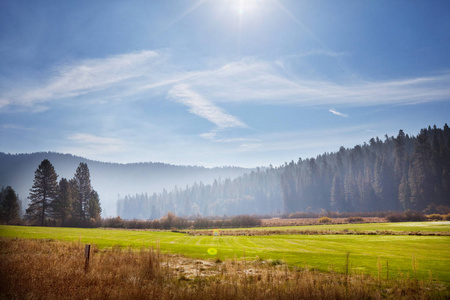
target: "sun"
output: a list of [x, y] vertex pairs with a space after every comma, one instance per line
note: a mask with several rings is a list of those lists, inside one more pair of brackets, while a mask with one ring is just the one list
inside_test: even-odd
[[237, 11], [239, 15], [247, 14], [249, 13], [253, 13], [259, 10], [261, 7], [263, 1], [261, 0], [237, 0]]

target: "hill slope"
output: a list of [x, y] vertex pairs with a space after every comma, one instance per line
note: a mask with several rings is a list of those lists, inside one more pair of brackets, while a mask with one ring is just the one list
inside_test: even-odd
[[0, 152], [0, 186], [12, 186], [23, 203], [23, 209], [27, 208], [29, 190], [32, 186], [35, 172], [42, 160], [46, 159], [50, 160], [59, 176], [58, 180], [64, 177], [68, 179], [72, 178], [80, 162], [87, 163], [90, 171], [92, 186], [99, 193], [104, 216], [116, 216], [116, 202], [119, 195], [142, 193], [149, 193], [160, 192], [164, 189], [171, 189], [175, 186], [183, 187], [200, 181], [210, 183], [216, 178], [234, 178], [250, 170], [248, 169], [235, 167], [207, 168], [195, 166], [178, 166], [161, 163], [138, 163], [128, 164], [106, 163], [66, 154], [54, 153], [50, 152], [46, 153], [20, 154], [13, 155]]
[[341, 148], [338, 152], [321, 154], [315, 158], [300, 159], [275, 168], [258, 169], [232, 180], [218, 180], [210, 184], [199, 183], [185, 189], [175, 189], [169, 192], [151, 196], [144, 195], [126, 196], [118, 201], [118, 214], [123, 218], [144, 217], [159, 217], [170, 211], [180, 215], [204, 215], [271, 214], [280, 212], [291, 213], [299, 211], [318, 211], [322, 210], [349, 211], [423, 210], [429, 206], [450, 206], [450, 129], [446, 123], [442, 130], [437, 127], [422, 129], [416, 137], [407, 135], [401, 129], [397, 137], [385, 137], [384, 141], [373, 137], [368, 144], [358, 145], [350, 149]]

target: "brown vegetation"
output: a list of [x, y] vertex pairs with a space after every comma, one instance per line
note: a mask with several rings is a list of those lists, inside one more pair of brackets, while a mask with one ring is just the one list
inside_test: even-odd
[[169, 212], [164, 216], [157, 220], [125, 220], [119, 217], [110, 218], [104, 219], [101, 226], [109, 228], [141, 229], [182, 229], [193, 228], [197, 229], [216, 228], [228, 228], [251, 227], [261, 226], [262, 223], [260, 219], [254, 216], [246, 215], [239, 215], [231, 217], [227, 219], [197, 218], [193, 221], [177, 216], [171, 212]]
[[[269, 219], [262, 219], [262, 224], [260, 225], [266, 227], [287, 226], [292, 226], [313, 225], [317, 225], [321, 224], [318, 218], [291, 218], [287, 219], [283, 218], [273, 218]], [[357, 217], [363, 220], [358, 223], [382, 223], [386, 222], [386, 219], [382, 217]], [[342, 218], [331, 218], [332, 222], [329, 224], [344, 224], [351, 223], [348, 218], [340, 217]]]
[[144, 249], [140, 251], [125, 250], [118, 248], [100, 250], [94, 246], [92, 251], [89, 272], [84, 271], [84, 244], [41, 240], [0, 239], [0, 299], [197, 299], [380, 299], [444, 299], [449, 296], [448, 288], [443, 284], [430, 281], [421, 281], [404, 277], [399, 279], [375, 278], [354, 274], [322, 273], [311, 270], [290, 268], [281, 261], [267, 262], [263, 260], [249, 261], [228, 260], [223, 262], [219, 259], [208, 261], [195, 260], [179, 256], [165, 255], [152, 249]]

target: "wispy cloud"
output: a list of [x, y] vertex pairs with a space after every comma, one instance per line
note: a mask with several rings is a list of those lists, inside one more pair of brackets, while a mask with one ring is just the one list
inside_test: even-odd
[[332, 109], [329, 109], [329, 113], [330, 112], [335, 115], [343, 117], [348, 117], [348, 114], [345, 114]]
[[40, 87], [16, 91], [12, 91], [5, 96], [0, 102], [0, 107], [9, 104], [16, 104], [30, 106], [36, 103], [51, 101], [51, 100], [78, 96], [114, 87], [117, 83], [143, 76], [145, 68], [160, 55], [154, 51], [142, 51], [104, 58], [84, 60], [60, 66], [56, 69], [53, 76], [47, 80], [46, 84]]
[[178, 84], [173, 87], [169, 92], [169, 96], [177, 102], [187, 106], [189, 108], [189, 112], [207, 120], [214, 124], [220, 129], [224, 129], [236, 127], [246, 127], [246, 125], [237, 118], [225, 112], [224, 110], [217, 106], [212, 102], [208, 100], [201, 95], [191, 90], [189, 85], [183, 84]]
[[[260, 105], [268, 104], [272, 105], [323, 106], [343, 106], [402, 105], [446, 100], [450, 99], [450, 73], [442, 73], [437, 75], [412, 78], [390, 79], [376, 81], [349, 79], [339, 83], [328, 80], [313, 79], [294, 76], [278, 66], [276, 61], [266, 61], [249, 58], [228, 63], [218, 68], [185, 70], [170, 62], [169, 58], [160, 51], [142, 51], [104, 58], [85, 60], [61, 66], [55, 70], [55, 75], [44, 80], [45, 84], [33, 86], [24, 85], [21, 89], [0, 91], [0, 109], [13, 105], [25, 107], [35, 111], [40, 107], [47, 109], [50, 102], [59, 99], [83, 96], [92, 102], [94, 98], [101, 98], [103, 102], [115, 97], [130, 101], [135, 98], [148, 98], [156, 96], [167, 95], [189, 107], [189, 111], [216, 124], [218, 128], [237, 127], [246, 127], [243, 122], [227, 113], [218, 106], [219, 103], [239, 102]], [[323, 52], [324, 55], [344, 55], [343, 53]]]
[[433, 76], [379, 81], [371, 81], [353, 80], [343, 84], [329, 81], [308, 79], [289, 76], [276, 68], [273, 63], [261, 61], [241, 61], [228, 64], [221, 68], [214, 71], [204, 72], [188, 80], [198, 91], [217, 102], [252, 102], [256, 104], [293, 105], [309, 106], [316, 105], [336, 105], [367, 106], [385, 104], [390, 105], [423, 103], [450, 99], [450, 73], [445, 73]]

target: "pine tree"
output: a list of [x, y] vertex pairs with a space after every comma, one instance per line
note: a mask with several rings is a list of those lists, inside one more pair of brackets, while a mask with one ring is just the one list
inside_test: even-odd
[[425, 209], [427, 202], [432, 202], [433, 186], [431, 178], [432, 177], [431, 166], [431, 147], [428, 140], [428, 134], [426, 130], [422, 130], [420, 134], [417, 137], [412, 163], [412, 167], [409, 170], [409, 180], [411, 192], [411, 202], [415, 209]]
[[346, 209], [345, 201], [343, 184], [341, 179], [340, 176], [339, 171], [336, 171], [332, 181], [331, 192], [331, 208], [334, 210], [340, 211], [341, 210], [345, 211]]
[[56, 198], [52, 203], [52, 214], [55, 220], [56, 220], [62, 225], [67, 225], [68, 222], [72, 214], [72, 192], [71, 187], [69, 182], [66, 178], [62, 178], [59, 183], [58, 190], [58, 194]]
[[101, 209], [99, 197], [98, 193], [94, 190], [92, 190], [91, 193], [88, 204], [88, 214], [90, 219], [99, 220], [100, 218], [101, 213]]
[[85, 226], [87, 221], [100, 219], [101, 209], [99, 197], [98, 193], [94, 190], [91, 185], [90, 174], [89, 169], [86, 163], [80, 163], [73, 178], [70, 182], [72, 193], [73, 213], [72, 211], [73, 219], [80, 225]]
[[41, 162], [41, 163], [35, 172], [35, 176], [33, 186], [30, 190], [30, 196], [29, 194], [30, 204], [26, 211], [26, 218], [37, 223], [42, 226], [44, 226], [47, 218], [51, 216], [51, 205], [57, 196], [58, 190], [57, 175], [52, 164], [46, 159]]
[[403, 131], [404, 130], [400, 130], [395, 141], [395, 159], [394, 170], [395, 180], [396, 180], [395, 184], [398, 185], [403, 175], [405, 160], [405, 135]]
[[83, 222], [87, 220], [88, 214], [88, 203], [90, 199], [92, 187], [91, 188], [90, 173], [88, 167], [86, 163], [80, 163], [73, 178], [72, 183], [72, 187], [74, 195], [73, 204], [73, 216], [77, 222]]
[[7, 186], [6, 189], [2, 187], [0, 194], [0, 223], [11, 224], [18, 223], [20, 220], [20, 204], [17, 196], [14, 190], [9, 186]]
[[411, 203], [411, 191], [410, 187], [409, 178], [410, 160], [408, 154], [405, 154], [405, 159], [402, 177], [399, 184], [398, 189], [398, 200], [401, 206], [404, 210], [410, 209], [412, 208]]
[[[442, 183], [443, 198], [441, 199], [441, 203], [447, 205], [450, 203], [450, 136], [447, 141], [446, 146], [443, 142], [441, 151], [442, 153], [442, 161], [443, 165], [442, 176], [442, 180], [441, 185]], [[449, 131], [450, 133], [450, 130], [446, 129]]]

